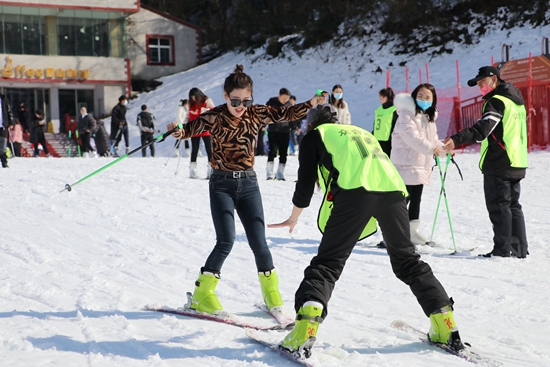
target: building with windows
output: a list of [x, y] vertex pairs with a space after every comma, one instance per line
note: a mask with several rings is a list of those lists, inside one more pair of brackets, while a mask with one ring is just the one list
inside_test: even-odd
[[109, 113], [121, 94], [131, 94], [131, 79], [149, 80], [191, 68], [200, 63], [200, 29], [169, 15], [141, 5], [139, 0], [12, 0], [0, 0], [0, 92], [9, 98], [15, 111], [20, 102], [24, 102], [29, 112], [39, 108], [44, 111], [48, 121], [52, 121], [55, 132], [64, 132], [65, 116], [76, 116], [80, 107], [84, 106], [98, 118]]

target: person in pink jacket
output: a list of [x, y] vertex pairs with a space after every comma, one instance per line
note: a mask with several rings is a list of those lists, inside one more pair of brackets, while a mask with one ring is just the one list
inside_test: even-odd
[[9, 127], [9, 140], [13, 148], [13, 150], [12, 155], [16, 157], [21, 157], [21, 155], [20, 151], [22, 143], [23, 137], [23, 131], [21, 123], [17, 120], [15, 120], [15, 124]]
[[435, 88], [430, 84], [425, 83], [415, 88], [411, 95], [403, 93], [398, 94], [394, 100], [394, 104], [397, 109], [398, 118], [392, 136], [392, 149], [391, 160], [405, 182], [409, 195], [409, 213], [411, 240], [415, 245], [436, 245], [419, 231], [420, 222], [419, 218], [421, 197], [424, 185], [429, 185], [434, 163], [434, 155], [444, 155], [443, 144], [438, 137], [435, 121], [437, 117], [437, 97]]

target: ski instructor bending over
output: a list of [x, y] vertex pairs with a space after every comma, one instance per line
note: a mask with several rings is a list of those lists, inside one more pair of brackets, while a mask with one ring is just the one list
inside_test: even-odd
[[410, 239], [409, 222], [405, 198], [407, 194], [405, 184], [374, 136], [357, 126], [336, 124], [336, 111], [329, 105], [319, 105], [309, 111], [307, 116], [308, 132], [302, 140], [299, 156], [298, 178], [293, 198], [294, 207], [289, 218], [282, 223], [269, 225], [268, 228], [289, 227], [292, 232], [303, 209], [309, 206], [317, 178], [325, 193], [319, 216], [319, 227], [324, 233], [316, 255], [304, 272], [304, 278], [295, 295], [296, 323], [294, 328], [284, 339], [281, 346], [291, 352], [308, 357], [319, 325], [326, 316], [328, 304], [336, 282], [339, 278], [346, 262], [358, 240], [371, 234], [376, 230], [374, 217], [378, 220], [385, 240], [393, 271], [398, 278], [408, 285], [431, 322], [429, 337], [433, 342], [448, 344], [456, 350], [464, 349], [453, 316], [453, 303], [427, 263], [421, 261]]
[[[212, 155], [210, 162], [212, 169], [209, 186], [211, 214], [216, 233], [216, 245], [201, 269], [194, 292], [186, 307], [200, 312], [215, 314], [223, 310], [215, 292], [215, 288], [220, 278], [221, 269], [234, 244], [235, 234], [234, 212], [237, 211], [245, 230], [249, 245], [254, 254], [264, 302], [272, 312], [282, 311], [283, 302], [278, 287], [278, 278], [274, 268], [272, 257], [265, 238], [265, 223], [262, 202], [256, 175], [253, 169], [255, 140], [261, 128], [268, 124], [280, 121], [292, 121], [304, 118], [311, 107], [325, 102], [325, 96], [316, 96], [309, 101], [291, 107], [279, 109], [263, 105], [253, 105], [253, 81], [243, 70], [243, 65], [237, 65], [233, 73], [226, 78], [223, 87], [223, 96], [227, 103], [205, 112], [173, 134], [178, 139], [184, 139], [209, 131], [211, 135]], [[176, 122], [167, 125], [168, 130], [175, 128]]]

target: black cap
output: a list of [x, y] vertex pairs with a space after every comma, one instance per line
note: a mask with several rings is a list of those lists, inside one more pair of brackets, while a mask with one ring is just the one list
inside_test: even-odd
[[479, 68], [477, 76], [475, 78], [468, 80], [468, 86], [472, 87], [477, 85], [477, 82], [487, 77], [490, 77], [496, 75], [499, 80], [500, 78], [500, 74], [498, 70], [494, 67], [490, 66], [486, 66]]
[[[326, 121], [319, 121], [322, 122], [337, 122], [337, 112], [335, 108], [332, 104], [327, 103], [323, 104], [319, 104], [315, 107], [311, 108], [308, 112], [306, 119], [307, 124], [314, 122], [323, 115], [323, 118], [326, 118]], [[325, 111], [326, 108], [326, 113]]]

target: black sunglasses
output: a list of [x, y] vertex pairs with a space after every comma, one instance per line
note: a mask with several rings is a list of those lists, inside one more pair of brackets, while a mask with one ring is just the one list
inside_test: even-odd
[[252, 106], [253, 102], [253, 98], [249, 100], [231, 99], [230, 97], [231, 106], [234, 107], [239, 107], [242, 103], [244, 107], [248, 107]]

